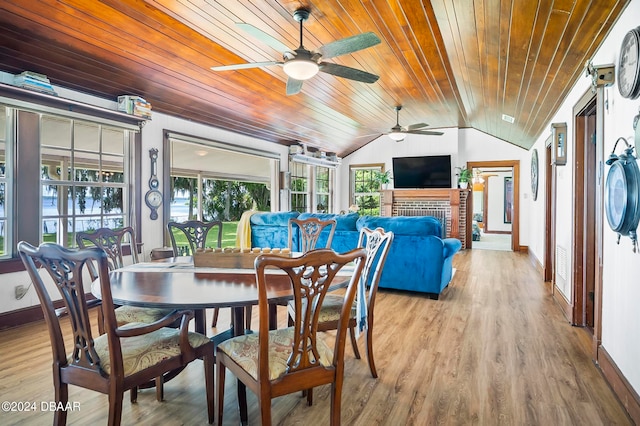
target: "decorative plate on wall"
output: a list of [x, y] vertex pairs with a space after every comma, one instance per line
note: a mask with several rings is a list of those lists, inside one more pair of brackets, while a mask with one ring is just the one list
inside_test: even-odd
[[531, 162], [531, 186], [533, 202], [537, 200], [538, 188], [538, 175], [539, 171], [538, 152], [535, 148], [532, 153]]

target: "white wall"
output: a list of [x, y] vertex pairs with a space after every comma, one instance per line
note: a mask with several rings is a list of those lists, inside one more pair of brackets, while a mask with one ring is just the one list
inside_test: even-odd
[[[603, 259], [602, 345], [636, 392], [640, 394], [640, 324], [637, 303], [640, 298], [640, 286], [637, 279], [640, 274], [640, 254], [632, 252], [630, 238], [622, 238], [620, 245], [616, 244], [617, 235], [612, 231], [604, 217]], [[640, 100], [629, 100], [621, 97], [615, 84], [603, 91], [607, 104], [604, 115], [604, 146], [605, 158], [612, 151], [615, 141], [620, 137], [624, 137], [633, 144], [632, 120], [639, 110]], [[571, 250], [573, 214], [573, 169], [574, 155], [573, 142], [568, 145], [567, 166], [558, 167], [557, 184], [557, 231], [556, 236], [557, 244], [567, 249], [569, 262], [567, 281], [572, 282]], [[626, 33], [640, 24], [640, 0], [632, 0], [592, 60], [594, 65], [617, 64], [621, 43]], [[530, 213], [531, 221], [528, 230], [530, 243], [529, 247], [538, 259], [544, 259], [544, 192], [539, 192], [538, 200], [531, 203]], [[550, 122], [566, 122], [568, 126], [568, 141], [573, 141], [574, 133], [572, 111], [573, 107], [584, 93], [590, 89], [590, 79], [581, 77]], [[545, 142], [551, 131], [541, 134], [534, 147], [540, 155], [539, 165], [545, 164]], [[544, 188], [544, 173], [540, 173], [539, 188]], [[605, 179], [610, 166], [603, 165]], [[571, 287], [564, 289], [565, 295], [571, 295]]]

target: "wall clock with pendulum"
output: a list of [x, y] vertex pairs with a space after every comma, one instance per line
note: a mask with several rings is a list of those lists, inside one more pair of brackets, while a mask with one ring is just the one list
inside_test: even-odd
[[[633, 153], [634, 147], [630, 145], [625, 138], [621, 137], [616, 140], [612, 153], [606, 163], [611, 166], [608, 172], [605, 185], [605, 209], [608, 222], [612, 230], [618, 234], [618, 244], [621, 236], [627, 236], [632, 240], [633, 252], [637, 252], [637, 229], [640, 219], [640, 171], [636, 158]], [[637, 123], [640, 114], [634, 119], [635, 141], [636, 145], [640, 138], [640, 127]], [[624, 141], [626, 147], [623, 154], [618, 155], [614, 154], [619, 141]]]
[[151, 175], [149, 181], [149, 189], [145, 195], [145, 202], [151, 211], [150, 218], [151, 220], [155, 220], [159, 217], [157, 211], [163, 200], [162, 194], [159, 190], [159, 181], [157, 177], [157, 166], [158, 150], [154, 148], [155, 149], [150, 149], [149, 153], [151, 161]]

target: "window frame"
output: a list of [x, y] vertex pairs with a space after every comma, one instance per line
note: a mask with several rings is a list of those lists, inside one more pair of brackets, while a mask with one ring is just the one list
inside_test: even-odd
[[[132, 145], [129, 157], [130, 166], [128, 203], [129, 209], [129, 224], [139, 209], [140, 197], [134, 197], [140, 190], [139, 180], [136, 180], [140, 166], [138, 153], [141, 140], [140, 129], [147, 120], [120, 112], [75, 101], [6, 85], [0, 85], [0, 104], [6, 108], [5, 113], [7, 118], [6, 153], [6, 192], [8, 198], [5, 202], [7, 222], [7, 251], [0, 259], [0, 274], [22, 271], [24, 267], [16, 250], [17, 242], [23, 240], [38, 244], [40, 240], [41, 216], [42, 216], [40, 148], [39, 127], [39, 117], [42, 113], [82, 121], [93, 122], [133, 131]], [[21, 197], [17, 194], [37, 193], [39, 197]], [[140, 235], [140, 221], [137, 217], [136, 232]], [[23, 137], [27, 138], [28, 142], [23, 144]], [[131, 185], [131, 181], [136, 183], [135, 188]]]
[[[318, 209], [318, 196], [328, 196], [327, 208], [323, 213], [334, 213], [335, 199], [335, 168], [296, 161], [291, 159], [289, 163], [290, 180], [289, 201], [290, 210], [298, 211], [301, 213], [320, 213]], [[293, 191], [293, 185], [294, 178], [303, 178], [295, 176], [293, 171], [296, 166], [306, 170], [306, 191]], [[328, 173], [328, 192], [320, 192], [318, 189], [318, 168], [326, 169]], [[305, 195], [306, 205], [304, 211], [294, 208], [293, 199], [294, 194]]]
[[[357, 202], [359, 197], [372, 196], [377, 196], [381, 202], [382, 194], [382, 185], [378, 183], [378, 190], [374, 192], [356, 192], [356, 186], [355, 173], [360, 170], [365, 170], [378, 171], [384, 173], [385, 169], [385, 163], [373, 163], [371, 164], [353, 164], [349, 166], [349, 195], [350, 205], [354, 205], [359, 206]], [[382, 214], [382, 206], [380, 206], [378, 215]], [[366, 212], [360, 212], [360, 214], [369, 214]]]

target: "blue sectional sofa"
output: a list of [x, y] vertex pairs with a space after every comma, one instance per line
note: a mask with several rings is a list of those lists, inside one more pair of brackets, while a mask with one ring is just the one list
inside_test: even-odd
[[[417, 217], [398, 216], [390, 217], [360, 216], [356, 213], [344, 214], [318, 214], [291, 212], [263, 212], [254, 214], [250, 218], [252, 247], [282, 248], [288, 246], [288, 223], [291, 218], [304, 219], [310, 217], [316, 217], [320, 219], [335, 219], [337, 224], [331, 248], [339, 252], [351, 250], [357, 246], [360, 231], [364, 226], [372, 230], [378, 227], [394, 232], [394, 239], [378, 287], [400, 290], [412, 291], [425, 293], [436, 300], [452, 279], [452, 262], [454, 255], [461, 249], [461, 243], [458, 239], [442, 238], [442, 225], [436, 218], [427, 216]], [[293, 234], [293, 249], [296, 250], [299, 245], [297, 235]], [[325, 245], [328, 232], [318, 240], [320, 245]]]

